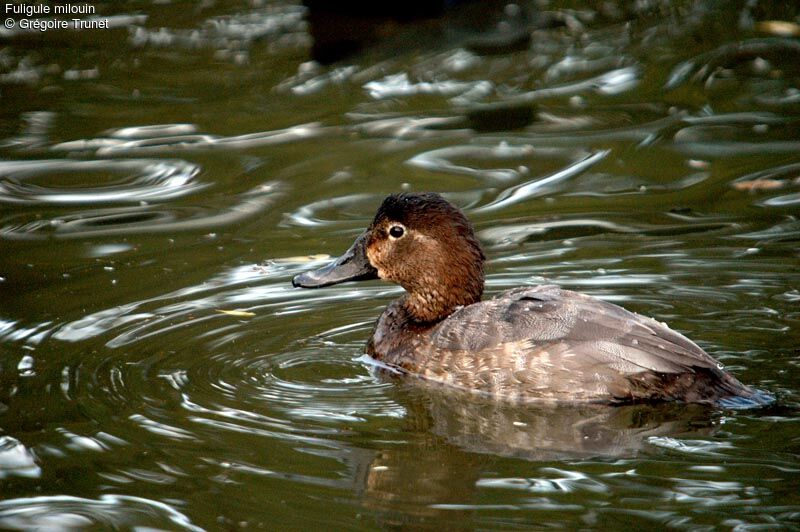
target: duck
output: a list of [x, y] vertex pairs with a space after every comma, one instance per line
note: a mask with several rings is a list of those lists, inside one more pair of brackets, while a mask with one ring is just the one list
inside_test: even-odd
[[665, 324], [597, 298], [549, 284], [514, 288], [483, 301], [486, 256], [470, 222], [461, 210], [436, 193], [396, 193], [385, 198], [369, 226], [339, 258], [321, 268], [296, 275], [291, 284], [301, 288], [319, 288], [346, 282], [379, 279], [400, 285], [406, 292], [382, 312], [366, 345], [366, 353], [377, 366], [396, 373], [502, 400], [525, 403], [534, 401], [620, 404], [662, 401], [749, 406], [762, 403], [760, 392], [741, 383], [698, 345]]

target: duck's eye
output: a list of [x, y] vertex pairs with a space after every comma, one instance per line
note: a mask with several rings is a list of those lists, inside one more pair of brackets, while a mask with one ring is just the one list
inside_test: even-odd
[[397, 239], [403, 236], [404, 234], [404, 229], [402, 226], [398, 225], [393, 225], [389, 230], [389, 234], [392, 238]]

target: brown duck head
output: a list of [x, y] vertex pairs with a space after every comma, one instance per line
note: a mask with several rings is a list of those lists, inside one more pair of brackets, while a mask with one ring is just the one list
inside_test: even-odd
[[485, 256], [476, 238], [471, 224], [460, 210], [435, 193], [412, 194], [405, 193], [388, 196], [378, 210], [372, 223], [343, 255], [331, 264], [317, 270], [301, 274], [292, 279], [295, 287], [316, 288], [350, 281], [380, 278], [400, 285], [408, 292], [401, 303], [413, 320], [424, 323], [435, 322], [445, 318], [457, 308], [479, 301], [483, 290]]

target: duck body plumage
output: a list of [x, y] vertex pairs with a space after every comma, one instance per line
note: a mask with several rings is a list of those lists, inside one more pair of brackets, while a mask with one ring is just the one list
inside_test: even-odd
[[435, 325], [419, 324], [409, 317], [400, 300], [394, 302], [381, 314], [367, 348], [367, 354], [389, 367], [426, 380], [507, 400], [523, 402], [536, 400], [625, 403], [658, 400], [680, 400], [690, 402], [714, 402], [721, 397], [751, 395], [750, 389], [725, 372], [720, 364], [694, 343], [661, 323], [596, 298], [550, 285], [511, 289], [491, 299], [463, 307]]
[[295, 276], [293, 285], [311, 289], [352, 280], [383, 279], [402, 285], [407, 294], [390, 304], [377, 320], [366, 354], [394, 372], [504, 400], [523, 402], [532, 401], [625, 403], [651, 401], [677, 401], [725, 404], [729, 406], [756, 406], [770, 402], [772, 397], [747, 387], [725, 371], [721, 365], [696, 344], [664, 324], [587, 295], [547, 285], [516, 288], [482, 301], [485, 257], [471, 225], [461, 211], [435, 193], [392, 195], [385, 199], [370, 226], [339, 259], [320, 269]]

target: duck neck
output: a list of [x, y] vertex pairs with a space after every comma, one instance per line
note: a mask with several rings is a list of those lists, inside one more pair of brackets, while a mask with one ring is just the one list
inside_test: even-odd
[[453, 287], [442, 286], [436, 289], [416, 290], [408, 292], [402, 300], [402, 307], [412, 320], [419, 323], [436, 323], [446, 318], [460, 307], [466, 306], [480, 301], [483, 288], [483, 278], [477, 286], [467, 287], [463, 286]]

